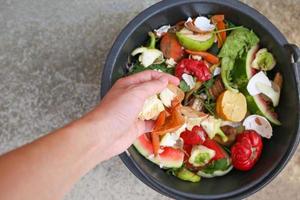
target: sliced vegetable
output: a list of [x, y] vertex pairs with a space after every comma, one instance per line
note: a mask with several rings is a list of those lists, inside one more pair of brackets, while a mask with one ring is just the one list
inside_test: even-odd
[[194, 173], [183, 167], [183, 168], [180, 169], [175, 175], [180, 179], [186, 181], [195, 182], [193, 183], [198, 182], [201, 180], [201, 177]]
[[185, 28], [182, 29], [182, 30], [176, 33], [176, 35], [181, 45], [187, 49], [195, 51], [205, 51], [210, 48], [213, 44], [215, 39], [215, 34], [211, 33], [203, 34], [195, 34], [191, 31]]
[[232, 166], [230, 160], [231, 159], [225, 158], [217, 160], [216, 160], [211, 163], [203, 169], [197, 172], [198, 175], [206, 178], [213, 178], [213, 177], [226, 175], [228, 173], [232, 170]]
[[202, 127], [198, 126], [195, 126], [191, 129], [193, 130], [186, 130], [180, 134], [180, 137], [183, 139], [184, 143], [184, 144], [191, 145], [197, 145], [201, 144], [205, 141], [206, 137], [207, 137], [205, 132]]
[[173, 58], [169, 58], [171, 59], [166, 59], [165, 63], [167, 64], [167, 68], [174, 68], [176, 65], [177, 64]]
[[263, 137], [270, 139], [272, 136], [272, 132], [273, 132], [271, 124], [269, 123], [267, 119], [261, 116], [257, 115], [250, 115], [244, 120], [243, 125], [244, 126], [246, 130], [253, 130], [257, 132], [257, 133]]
[[213, 160], [217, 160], [225, 158], [229, 158], [229, 157], [225, 150], [215, 141], [211, 139], [206, 139], [204, 143], [202, 145], [206, 146], [206, 147], [215, 151], [215, 156], [211, 159]]
[[213, 15], [211, 18], [212, 21], [215, 22], [223, 22], [225, 20], [225, 16], [223, 15]]
[[235, 62], [234, 67], [232, 71], [232, 79], [235, 85], [236, 84], [237, 85], [239, 90], [242, 90], [247, 87], [248, 82], [251, 78], [253, 76], [257, 73], [255, 69], [251, 67], [251, 64], [255, 57], [255, 55], [259, 48], [259, 45], [253, 45], [255, 46], [251, 47], [249, 51], [244, 53], [241, 57], [236, 59]]
[[235, 62], [236, 59], [239, 58], [253, 46], [257, 44], [259, 42], [259, 38], [251, 31], [246, 28], [241, 28], [233, 30], [227, 38], [218, 56], [222, 58], [221, 65], [221, 74], [223, 82], [226, 88], [233, 91], [237, 92], [237, 86], [233, 84], [232, 75], [231, 75]]
[[257, 83], [256, 84], [256, 88], [258, 88], [261, 92], [263, 94], [267, 96], [272, 102], [274, 107], [278, 106], [279, 102], [280, 94], [280, 92], [274, 91], [276, 90], [272, 87], [260, 82], [259, 82]]
[[159, 64], [163, 62], [164, 62], [163, 54], [160, 50], [156, 49], [155, 48], [156, 39], [154, 33], [150, 32], [149, 33], [150, 39], [150, 43], [149, 47], [140, 47], [134, 50], [131, 54], [133, 56], [137, 56], [135, 55], [142, 54], [139, 56], [139, 60], [144, 67], [147, 67], [153, 64]]
[[147, 67], [147, 68], [142, 65], [138, 63], [136, 64], [134, 64], [129, 70], [129, 74], [133, 74], [141, 72], [147, 70], [153, 70], [166, 73], [170, 74], [174, 74], [174, 69], [172, 68], [168, 68], [165, 64], [161, 63], [163, 64], [154, 64]]
[[[228, 125], [224, 126], [222, 126], [221, 129], [225, 134], [228, 138], [229, 139], [225, 142], [223, 142], [223, 141], [218, 135], [213, 138], [213, 140], [214, 140], [220, 144], [227, 147], [232, 145], [235, 142], [237, 134], [240, 132], [241, 132], [245, 129], [241, 126], [237, 127], [236, 128]], [[240, 130], [241, 129], [243, 130]]]
[[160, 146], [160, 142], [159, 135], [154, 132], [152, 132], [151, 135], [152, 142], [153, 148], [153, 152], [155, 156], [157, 156], [159, 151]]
[[[281, 125], [281, 123], [278, 119], [278, 116], [260, 95], [251, 96], [250, 94], [246, 95], [246, 96], [248, 108], [251, 114], [257, 114], [266, 117], [269, 121], [275, 125]], [[245, 94], [247, 94], [247, 91], [245, 91]]]
[[191, 117], [187, 117], [186, 120], [186, 126], [187, 130], [193, 131], [192, 130], [196, 127], [201, 125], [201, 122], [208, 116], [204, 115], [206, 116]]
[[234, 167], [235, 168], [239, 170], [246, 171], [251, 169], [256, 163], [260, 157], [260, 156], [262, 152], [263, 145], [261, 137], [256, 131], [252, 130], [247, 130], [237, 136], [237, 140], [235, 144], [231, 147], [231, 153], [232, 163]]
[[206, 113], [201, 112], [197, 111], [192, 108], [188, 106], [182, 106], [181, 108], [181, 112], [185, 117], [190, 118], [198, 118], [196, 117], [204, 118], [208, 116]]
[[175, 76], [179, 78], [180, 79], [182, 79], [182, 76], [184, 73], [192, 75], [196, 77], [198, 81], [205, 81], [210, 79], [211, 78], [211, 74], [207, 66], [204, 62], [191, 59], [183, 59], [176, 65], [175, 72]]
[[183, 91], [176, 86], [172, 84], [168, 84], [167, 88], [173, 93], [175, 94], [175, 98], [174, 96], [173, 101], [175, 101], [179, 103], [181, 103], [183, 101], [185, 94]]
[[164, 110], [164, 106], [162, 102], [158, 99], [157, 95], [152, 95], [154, 96], [149, 97], [144, 103], [141, 113], [139, 115], [139, 119], [144, 120], [155, 120], [161, 112], [162, 111]]
[[188, 84], [183, 80], [181, 80], [179, 86], [180, 88], [183, 92], [187, 92], [191, 90]]
[[190, 90], [188, 90], [185, 96], [184, 101], [184, 105], [188, 104], [188, 103], [190, 99], [190, 97], [192, 97], [194, 92], [196, 92], [202, 85], [202, 83], [198, 81], [195, 83], [195, 84], [194, 88]]
[[271, 82], [268, 78], [264, 73], [265, 72], [260, 71], [260, 72], [254, 75], [250, 80], [247, 86], [247, 89], [250, 95], [256, 95], [261, 93], [267, 96], [272, 102], [274, 107], [276, 107], [278, 104], [279, 103], [280, 91], [275, 91], [275, 89], [271, 86], [273, 86]]
[[180, 106], [178, 105], [176, 106], [171, 108], [170, 111], [170, 116], [167, 117], [164, 124], [160, 126], [155, 128], [153, 132], [154, 132], [159, 135], [163, 135], [167, 133], [169, 133], [175, 131], [181, 127], [185, 122], [185, 120], [183, 116], [181, 114]]
[[138, 54], [142, 54], [139, 56], [139, 60], [144, 67], [147, 67], [153, 64], [158, 64], [163, 62], [163, 56], [162, 52], [156, 49], [150, 49], [143, 47], [141, 47], [136, 49], [132, 52], [132, 56], [134, 56]]
[[195, 145], [192, 149], [190, 158], [189, 159], [189, 163], [190, 163], [196, 167], [200, 167], [206, 165], [215, 155], [215, 151], [206, 147], [207, 146], [199, 145]]
[[[258, 45], [254, 45], [248, 53], [244, 53], [244, 54], [241, 59], [237, 59], [237, 63], [236, 61], [233, 72], [233, 78], [238, 86], [239, 90], [245, 95], [247, 102], [248, 111], [252, 114], [257, 114], [265, 117], [272, 123], [276, 125], [280, 125], [281, 124], [277, 117], [276, 113], [273, 110], [260, 95], [253, 95], [255, 96], [250, 95], [247, 89], [247, 86], [250, 79], [255, 75], [257, 75], [255, 69], [251, 68], [251, 63], [254, 58], [256, 52], [258, 48]], [[264, 74], [260, 74], [262, 75], [266, 77]], [[250, 90], [252, 90], [253, 91], [254, 90], [250, 88]], [[258, 73], [262, 73], [264, 72], [260, 72]]]
[[182, 75], [182, 79], [186, 82], [186, 84], [189, 86], [190, 90], [194, 88], [196, 84], [194, 79], [193, 76], [192, 76], [188, 74], [183, 73], [185, 74]]
[[210, 139], [212, 139], [217, 135], [219, 135], [225, 143], [228, 139], [227, 137], [221, 129], [220, 127], [222, 122], [222, 120], [214, 118], [213, 116], [208, 116], [208, 117], [203, 120], [202, 119], [201, 125], [206, 132]]
[[188, 53], [192, 55], [198, 55], [205, 59], [208, 62], [212, 64], [218, 64], [219, 62], [219, 58], [216, 56], [207, 52], [202, 51], [198, 51], [184, 50]]
[[252, 67], [258, 70], [268, 71], [273, 69], [275, 67], [276, 63], [276, 61], [273, 55], [265, 48], [261, 49], [256, 53], [256, 56], [252, 63]]
[[168, 88], [166, 88], [160, 92], [162, 93], [159, 94], [159, 96], [161, 100], [164, 105], [164, 106], [169, 107], [171, 107], [171, 103], [174, 98], [175, 98], [176, 94], [173, 92], [167, 87]]
[[247, 87], [247, 89], [250, 95], [253, 95], [251, 96], [257, 95], [261, 93], [261, 90], [257, 87], [257, 83], [262, 83], [266, 85], [267, 86], [271, 87], [272, 85], [271, 81], [268, 78], [265, 74], [264, 72], [260, 71], [260, 72], [254, 75], [249, 81]]
[[155, 122], [154, 129], [154, 130], [163, 125], [164, 124], [166, 119], [167, 113], [166, 111], [162, 111], [157, 118]]
[[229, 90], [227, 90], [224, 92], [218, 97], [217, 102], [216, 111], [218, 116], [223, 119], [226, 120], [234, 122], [239, 122], [243, 120], [247, 112], [247, 105], [245, 96], [241, 93], [236, 93]]
[[[226, 29], [226, 24], [224, 22], [224, 15], [213, 15], [211, 19], [214, 24], [216, 25], [217, 31], [221, 31]], [[217, 33], [218, 44], [218, 48], [221, 48], [226, 39], [227, 34], [226, 31], [222, 31], [224, 32]]]
[[172, 58], [176, 62], [180, 60], [183, 56], [184, 55], [184, 51], [181, 46], [177, 39], [176, 35], [173, 33], [166, 33], [162, 38], [160, 44], [160, 49], [163, 53], [164, 57], [168, 59]]

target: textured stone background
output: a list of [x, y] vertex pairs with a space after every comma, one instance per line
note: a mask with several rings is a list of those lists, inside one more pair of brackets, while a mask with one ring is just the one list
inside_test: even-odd
[[[115, 38], [122, 28], [136, 15], [145, 8], [158, 1], [156, 0], [51, 0], [2, 0], [0, 10], [0, 154], [30, 141], [81, 116], [95, 105], [99, 96], [99, 90], [100, 76], [105, 57]], [[98, 166], [80, 181], [66, 198], [70, 200], [113, 199], [167, 199], [144, 185], [128, 171], [117, 157]], [[264, 0], [245, 0], [244, 2], [256, 8], [270, 19], [286, 36], [290, 42], [300, 45], [299, 25], [300, 17], [300, 0]], [[300, 183], [300, 155], [299, 150], [292, 160], [280, 175], [269, 185], [248, 199], [300, 199], [299, 187]]]

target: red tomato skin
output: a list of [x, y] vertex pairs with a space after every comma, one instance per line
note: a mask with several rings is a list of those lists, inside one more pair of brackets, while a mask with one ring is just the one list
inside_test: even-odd
[[252, 130], [247, 130], [237, 136], [237, 138], [236, 142], [231, 148], [231, 157], [233, 166], [237, 169], [243, 171], [247, 171], [253, 168], [254, 165], [256, 164], [260, 157], [262, 152], [263, 146], [262, 139], [261, 137], [256, 131]]
[[207, 135], [203, 128], [199, 126], [196, 126], [190, 131], [186, 129], [184, 132], [183, 131], [180, 135], [184, 142], [184, 144], [189, 145], [198, 145], [203, 144], [203, 143], [207, 137]]
[[212, 159], [212, 161], [215, 160], [224, 159], [222, 158], [227, 158], [228, 156], [228, 155], [222, 147], [215, 141], [211, 139], [206, 139], [204, 143], [202, 144], [205, 146], [210, 149], [214, 150], [215, 151], [215, 155]]
[[175, 71], [175, 76], [179, 78], [180, 79], [182, 79], [182, 76], [184, 73], [192, 75], [196, 77], [198, 81], [202, 81], [203, 82], [208, 80], [212, 78], [211, 73], [208, 67], [203, 61], [199, 61], [191, 59], [185, 58], [186, 59], [182, 59], [176, 66]]

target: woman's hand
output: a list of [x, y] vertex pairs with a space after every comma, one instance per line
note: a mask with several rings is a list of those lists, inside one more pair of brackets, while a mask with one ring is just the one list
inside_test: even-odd
[[125, 151], [134, 141], [139, 135], [152, 130], [152, 121], [142, 121], [138, 119], [138, 115], [141, 111], [144, 103], [147, 98], [158, 93], [166, 87], [168, 83], [179, 84], [179, 80], [175, 77], [167, 74], [154, 71], [143, 71], [145, 72], [138, 73], [134, 75], [119, 79], [103, 99], [97, 108], [88, 114], [85, 118], [91, 120], [97, 127], [94, 129], [99, 135], [100, 148], [104, 159], [106, 159]]
[[76, 181], [90, 170], [95, 167], [98, 163], [122, 152], [132, 144], [139, 135], [152, 129], [151, 122], [139, 121], [137, 117], [147, 97], [158, 93], [167, 86], [168, 82], [178, 85], [179, 80], [173, 76], [153, 71], [146, 71], [118, 80], [98, 106], [92, 111], [80, 119], [75, 121], [68, 125], [17, 149], [0, 156], [0, 189], [1, 199], [62, 199]]

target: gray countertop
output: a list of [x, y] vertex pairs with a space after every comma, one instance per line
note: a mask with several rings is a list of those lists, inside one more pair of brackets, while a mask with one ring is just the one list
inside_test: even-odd
[[[99, 85], [102, 68], [107, 53], [120, 30], [136, 15], [145, 8], [158, 1], [156, 0], [141, 1], [137, 0], [45, 0], [2, 0], [0, 8], [0, 145], [0, 153], [10, 150], [35, 139], [79, 117], [97, 104], [100, 89]], [[99, 165], [77, 183], [71, 193], [67, 195], [66, 199], [80, 200], [103, 199], [168, 199], [147, 187], [131, 174], [118, 158], [114, 158]], [[300, 44], [299, 26], [300, 16], [300, 0], [268, 0], [264, 1], [256, 0], [245, 0], [246, 3], [254, 7], [270, 19], [285, 35], [291, 43]], [[283, 171], [272, 183], [248, 199], [300, 199], [299, 187], [300, 183], [300, 155], [299, 150]]]

